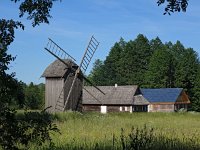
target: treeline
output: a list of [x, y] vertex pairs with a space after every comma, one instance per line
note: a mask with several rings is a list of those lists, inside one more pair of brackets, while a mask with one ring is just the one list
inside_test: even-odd
[[44, 109], [45, 95], [45, 84], [41, 83], [37, 85], [32, 83], [32, 81], [30, 84], [26, 84], [21, 81], [19, 82], [18, 83], [16, 79], [15, 92], [11, 100], [9, 103], [9, 104], [12, 108], [19, 109]]
[[185, 48], [183, 44], [179, 40], [174, 44], [171, 42], [163, 43], [158, 37], [149, 41], [143, 34], [139, 34], [135, 40], [131, 40], [126, 42], [122, 37], [119, 42], [116, 42], [109, 52], [109, 54], [104, 61], [100, 60], [99, 59], [95, 61], [93, 68], [88, 77], [94, 84], [99, 85], [113, 85], [116, 83], [119, 85], [139, 85], [140, 87], [151, 88], [173, 88], [177, 87], [184, 88], [188, 94], [191, 101], [192, 102], [191, 109], [196, 111], [200, 111], [200, 63], [198, 55], [196, 51], [191, 48]]

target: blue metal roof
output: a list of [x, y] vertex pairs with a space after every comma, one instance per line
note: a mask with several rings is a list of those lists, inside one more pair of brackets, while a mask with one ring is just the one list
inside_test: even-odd
[[153, 102], [176, 102], [176, 101], [178, 97], [181, 93], [183, 89], [181, 88], [167, 88], [151, 89], [145, 89], [141, 88], [141, 91], [143, 95], [150, 103]]

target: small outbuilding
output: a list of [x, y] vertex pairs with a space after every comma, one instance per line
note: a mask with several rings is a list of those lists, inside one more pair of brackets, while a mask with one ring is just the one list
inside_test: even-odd
[[[71, 70], [72, 68], [76, 69], [79, 67], [72, 60], [68, 59], [63, 59], [64, 62], [69, 66], [71, 67], [67, 67], [64, 63], [59, 60], [56, 60], [47, 67], [41, 77], [45, 77], [45, 108], [50, 107], [47, 111], [52, 112], [63, 111], [66, 98], [67, 98], [70, 87], [74, 78], [75, 73]], [[78, 110], [76, 109], [81, 110], [82, 104], [82, 84], [83, 79], [79, 76], [75, 82], [75, 85], [71, 95], [68, 102], [67, 103], [65, 110]]]
[[181, 109], [183, 109], [187, 110], [188, 106], [190, 103], [190, 101], [187, 94], [186, 93], [183, 89], [184, 88], [168, 88], [150, 89], [145, 89], [141, 88], [141, 91], [144, 97], [148, 100], [150, 104], [148, 106], [148, 112], [172, 112], [177, 111]]
[[140, 95], [135, 95], [134, 97], [133, 108], [133, 112], [147, 112], [148, 110], [148, 105], [150, 104], [147, 100], [147, 98], [146, 100], [142, 94], [138, 94]]
[[147, 108], [149, 103], [141, 94], [140, 90], [137, 85], [124, 86], [120, 86], [114, 85], [116, 86], [98, 86], [98, 88], [102, 90], [105, 94], [104, 96], [100, 91], [99, 91], [95, 88], [91, 86], [85, 86], [83, 92], [83, 101], [82, 105], [83, 107], [83, 111], [94, 111], [103, 113], [112, 112], [124, 112], [143, 111], [147, 111]]

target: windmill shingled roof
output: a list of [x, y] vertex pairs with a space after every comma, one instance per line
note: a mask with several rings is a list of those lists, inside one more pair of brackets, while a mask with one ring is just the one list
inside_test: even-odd
[[153, 102], [176, 102], [176, 101], [181, 93], [183, 89], [181, 88], [167, 88], [151, 89], [145, 89], [141, 88], [141, 91], [143, 95], [150, 103]]
[[[138, 88], [138, 86], [137, 85], [133, 85], [131, 86], [116, 86], [118, 87], [110, 86], [96, 86], [100, 89], [105, 93], [105, 95], [103, 94], [95, 88], [91, 86], [85, 86], [83, 90], [83, 104], [112, 104], [110, 105], [119, 104], [125, 105], [128, 104], [133, 104], [134, 98], [134, 96]], [[86, 91], [88, 91], [94, 96], [92, 96]]]
[[[42, 75], [42, 77], [64, 77], [62, 76], [66, 73], [67, 69], [67, 66], [59, 60], [56, 60], [48, 66], [45, 70]], [[64, 59], [62, 60], [68, 64], [71, 64], [73, 66], [77, 66], [72, 60], [68, 59]]]

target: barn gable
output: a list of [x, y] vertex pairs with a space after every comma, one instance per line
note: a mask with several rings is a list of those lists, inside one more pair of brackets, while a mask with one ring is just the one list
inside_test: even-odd
[[139, 94], [140, 95], [135, 95], [134, 97], [134, 101], [133, 105], [137, 105], [135, 106], [142, 105], [149, 105], [149, 102], [143, 95]]
[[184, 90], [183, 89], [181, 93], [176, 101], [176, 103], [190, 103], [190, 101], [188, 97], [188, 96]]

